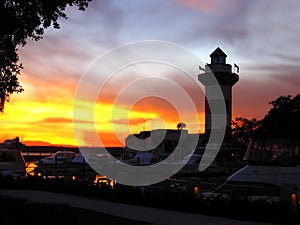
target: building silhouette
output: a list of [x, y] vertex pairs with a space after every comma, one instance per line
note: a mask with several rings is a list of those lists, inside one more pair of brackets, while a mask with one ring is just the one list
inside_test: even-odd
[[[219, 47], [210, 55], [211, 59], [211, 63], [206, 65], [203, 73], [198, 76], [199, 81], [205, 86], [205, 95], [213, 98], [209, 101], [205, 98], [205, 134], [189, 134], [187, 130], [183, 129], [171, 130], [173, 129], [160, 129], [149, 131], [142, 131], [138, 134], [132, 134], [127, 137], [125, 147], [128, 152], [137, 150], [146, 151], [152, 151], [156, 155], [166, 157], [173, 152], [177, 145], [181, 135], [184, 135], [187, 142], [188, 142], [197, 136], [198, 141], [197, 148], [203, 148], [207, 142], [209, 136], [211, 132], [211, 109], [209, 103], [213, 105], [218, 105], [218, 101], [225, 101], [226, 112], [226, 133], [225, 139], [230, 137], [231, 132], [232, 110], [232, 87], [239, 81], [239, 77], [236, 73], [232, 72], [232, 65], [226, 63], [226, 58], [227, 56]], [[218, 98], [214, 98], [214, 93], [218, 85], [221, 89], [223, 96]], [[164, 137], [162, 141], [155, 144], [156, 140], [157, 141], [155, 137], [160, 137]], [[239, 69], [235, 63], [234, 67], [237, 67]], [[214, 113], [217, 113], [214, 108]], [[213, 75], [214, 79], [211, 79]]]
[[[232, 89], [233, 85], [239, 81], [239, 76], [235, 73], [232, 72], [232, 65], [226, 63], [226, 58], [227, 56], [219, 47], [210, 55], [211, 59], [211, 63], [206, 65], [205, 68], [204, 73], [198, 76], [199, 81], [205, 86], [205, 95], [210, 97], [210, 103], [213, 105], [217, 105], [219, 101], [225, 101], [227, 118], [226, 125], [226, 137], [230, 136], [231, 131], [232, 111]], [[206, 97], [205, 102], [205, 133], [208, 138], [212, 128], [211, 125], [211, 111], [209, 103]], [[211, 79], [211, 76], [215, 76], [215, 77], [219, 84], [221, 88], [224, 99], [213, 98], [217, 83], [216, 85], [215, 79]], [[239, 72], [239, 67], [235, 63], [235, 67], [237, 67]], [[217, 111], [213, 113], [218, 113]]]

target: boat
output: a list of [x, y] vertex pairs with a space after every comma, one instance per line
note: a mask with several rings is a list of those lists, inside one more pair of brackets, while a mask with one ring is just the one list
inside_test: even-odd
[[25, 175], [26, 173], [26, 164], [22, 155], [20, 151], [19, 150], [5, 149], [1, 149], [0, 152], [0, 177], [2, 176], [6, 177], [4, 176], [20, 177]]
[[134, 165], [142, 166], [151, 165], [152, 163], [153, 154], [152, 152], [148, 152], [138, 151], [133, 158], [132, 158], [128, 160], [124, 160], [124, 162], [129, 164]]
[[26, 174], [26, 164], [21, 152], [20, 148], [18, 147], [22, 145], [18, 145], [19, 143], [17, 139], [12, 139], [14, 140], [6, 140], [0, 147], [0, 177], [5, 177], [10, 176], [15, 178], [23, 176], [27, 175]]
[[63, 164], [67, 162], [72, 162], [72, 160], [76, 157], [76, 153], [72, 151], [57, 151], [54, 155], [43, 158], [35, 163], [36, 165], [41, 166], [54, 166], [59, 164]]
[[267, 200], [287, 204], [291, 207], [298, 210], [300, 203], [300, 134], [289, 135], [281, 133], [281, 135], [269, 135], [267, 134], [253, 139], [250, 142], [246, 153], [244, 159], [247, 163], [247, 165], [227, 178], [226, 182], [219, 186], [212, 192], [203, 193], [204, 198], [220, 196], [230, 198], [234, 197], [247, 198], [252, 201], [259, 200]]

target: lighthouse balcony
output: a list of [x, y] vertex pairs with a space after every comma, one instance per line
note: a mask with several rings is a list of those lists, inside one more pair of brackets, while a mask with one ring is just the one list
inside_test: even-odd
[[232, 73], [232, 66], [229, 64], [209, 64], [205, 66], [205, 70], [208, 71], [210, 71], [214, 73], [215, 72], [228, 73]]

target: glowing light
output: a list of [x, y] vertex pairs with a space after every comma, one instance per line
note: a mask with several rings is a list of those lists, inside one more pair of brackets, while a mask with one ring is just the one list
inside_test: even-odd
[[29, 176], [27, 175], [31, 176], [34, 176], [34, 169], [38, 166], [33, 162], [31, 162], [27, 164], [26, 167], [26, 175]]
[[293, 193], [292, 193], [291, 197], [292, 203], [291, 201], [292, 205], [296, 206], [297, 204], [297, 194]]
[[194, 195], [197, 197], [201, 196], [200, 195], [200, 188], [197, 186], [195, 186], [194, 189]]
[[116, 181], [112, 179], [109, 179], [105, 176], [97, 174], [94, 181], [93, 182], [94, 185], [97, 186], [105, 185], [111, 187], [109, 188], [114, 188], [114, 187], [116, 183]]

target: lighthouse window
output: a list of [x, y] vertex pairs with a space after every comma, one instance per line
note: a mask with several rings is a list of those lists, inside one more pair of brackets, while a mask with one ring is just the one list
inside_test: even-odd
[[226, 60], [225, 56], [221, 55], [216, 56], [212, 57], [212, 64], [225, 64], [226, 62]]
[[221, 64], [225, 64], [225, 56], [220, 56], [219, 59], [219, 63]]
[[218, 60], [219, 62], [218, 57], [212, 57], [212, 64], [218, 64], [219, 63]]

